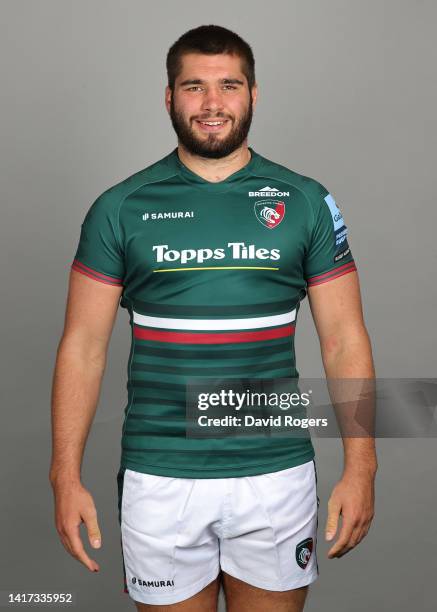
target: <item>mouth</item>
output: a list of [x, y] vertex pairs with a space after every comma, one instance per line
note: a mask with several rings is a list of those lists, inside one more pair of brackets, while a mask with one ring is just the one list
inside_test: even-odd
[[205, 121], [195, 120], [201, 130], [205, 132], [218, 132], [224, 129], [229, 120], [217, 120]]

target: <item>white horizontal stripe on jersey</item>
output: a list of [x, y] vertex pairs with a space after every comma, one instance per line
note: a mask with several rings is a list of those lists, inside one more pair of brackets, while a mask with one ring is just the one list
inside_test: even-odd
[[295, 320], [296, 314], [296, 308], [291, 311], [277, 315], [249, 318], [227, 319], [188, 319], [166, 318], [143, 315], [133, 311], [133, 322], [139, 326], [173, 329], [196, 330], [235, 330], [254, 329], [277, 326], [291, 323]]

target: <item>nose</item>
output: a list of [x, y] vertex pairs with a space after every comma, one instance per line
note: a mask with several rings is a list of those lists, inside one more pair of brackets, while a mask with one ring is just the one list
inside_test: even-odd
[[201, 107], [202, 111], [208, 111], [211, 113], [215, 113], [224, 109], [224, 105], [222, 97], [222, 93], [218, 90], [214, 88], [208, 88], [203, 97]]

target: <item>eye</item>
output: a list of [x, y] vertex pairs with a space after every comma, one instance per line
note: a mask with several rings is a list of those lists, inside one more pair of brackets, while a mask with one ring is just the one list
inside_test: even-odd
[[[201, 86], [192, 86], [185, 89], [188, 91], [193, 91], [202, 89]], [[222, 86], [226, 89], [234, 90], [238, 88], [234, 85], [226, 84]]]

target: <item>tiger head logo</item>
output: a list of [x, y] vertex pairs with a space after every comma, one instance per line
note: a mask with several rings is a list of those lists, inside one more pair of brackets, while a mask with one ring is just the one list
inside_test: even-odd
[[307, 538], [301, 542], [296, 546], [296, 550], [295, 555], [297, 563], [301, 569], [306, 569], [310, 560], [313, 550], [313, 538]]
[[270, 229], [277, 227], [284, 217], [285, 211], [285, 203], [281, 201], [264, 200], [254, 203], [254, 210], [256, 218], [266, 227]]
[[267, 206], [264, 206], [260, 212], [260, 216], [266, 220], [267, 222], [275, 224], [276, 220], [280, 218], [280, 214], [275, 211], [274, 209]]

